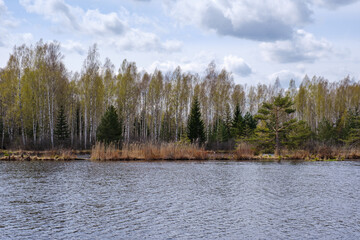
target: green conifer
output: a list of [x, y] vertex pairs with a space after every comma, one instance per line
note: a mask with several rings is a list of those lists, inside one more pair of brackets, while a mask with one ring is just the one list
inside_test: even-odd
[[205, 130], [204, 124], [201, 118], [201, 115], [200, 108], [197, 96], [193, 97], [193, 101], [191, 109], [187, 127], [187, 131], [188, 137], [192, 143], [195, 142], [204, 143], [205, 141], [205, 133], [204, 128]]
[[103, 142], [107, 144], [117, 142], [119, 142], [121, 138], [122, 132], [121, 124], [116, 110], [114, 106], [109, 106], [107, 110], [103, 116], [99, 125], [97, 129], [97, 140], [101, 142]]
[[56, 125], [54, 133], [58, 141], [64, 141], [68, 139], [69, 137], [69, 130], [63, 105], [62, 107], [61, 105], [58, 113]]

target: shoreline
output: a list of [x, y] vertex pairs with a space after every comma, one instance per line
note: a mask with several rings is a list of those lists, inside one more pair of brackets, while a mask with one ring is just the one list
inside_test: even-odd
[[317, 155], [313, 155], [301, 157], [295, 153], [290, 155], [276, 156], [270, 154], [266, 154], [250, 156], [240, 156], [235, 152], [221, 152], [205, 151], [205, 155], [201, 158], [191, 157], [180, 158], [172, 157], [168, 157], [162, 158], [153, 156], [153, 158], [145, 157], [138, 157], [124, 156], [108, 159], [91, 159], [91, 150], [69, 150], [35, 151], [21, 151], [23, 150], [12, 151], [0, 150], [0, 161], [75, 161], [109, 162], [172, 162], [179, 161], [183, 162], [198, 161], [216, 161], [261, 162], [292, 161], [307, 161], [311, 162], [320, 161], [360, 161], [360, 155], [349, 155], [348, 153], [344, 153], [334, 156], [330, 156], [322, 157]]

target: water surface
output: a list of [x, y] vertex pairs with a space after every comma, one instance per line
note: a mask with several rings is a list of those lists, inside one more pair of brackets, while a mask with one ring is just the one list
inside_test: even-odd
[[119, 162], [97, 163], [85, 161], [71, 162], [0, 162], [0, 239], [7, 239], [360, 239], [360, 162], [295, 162], [272, 163], [242, 162]]

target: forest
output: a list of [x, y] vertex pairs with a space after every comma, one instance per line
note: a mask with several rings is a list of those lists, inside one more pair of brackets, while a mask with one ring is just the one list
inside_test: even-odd
[[[34, 45], [15, 46], [5, 67], [0, 69], [0, 149], [52, 149], [56, 148], [89, 149], [104, 136], [98, 129], [106, 111], [118, 113], [119, 132], [118, 141], [122, 143], [148, 143], [155, 144], [181, 142], [194, 142], [212, 150], [231, 150], [243, 143], [251, 144], [260, 152], [272, 153], [285, 149], [309, 149], [322, 145], [338, 147], [358, 147], [360, 143], [360, 81], [348, 77], [333, 83], [320, 76], [305, 76], [299, 86], [291, 79], [288, 87], [283, 89], [278, 78], [273, 84], [244, 85], [235, 83], [232, 74], [225, 69], [218, 70], [214, 62], [210, 63], [203, 73], [197, 74], [182, 71], [180, 67], [171, 72], [163, 72], [156, 70], [151, 73], [138, 70], [135, 62], [124, 60], [118, 69], [108, 58], [101, 64], [97, 44], [90, 47], [80, 72], [71, 72], [66, 69], [60, 43], [56, 42], [45, 43], [41, 40]], [[199, 131], [199, 134], [194, 136], [194, 131]], [[201, 128], [196, 127], [200, 122]]]

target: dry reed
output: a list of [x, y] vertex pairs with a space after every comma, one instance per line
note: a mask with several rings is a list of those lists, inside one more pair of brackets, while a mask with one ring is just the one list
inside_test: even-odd
[[255, 148], [251, 145], [247, 143], [241, 142], [243, 143], [239, 143], [235, 151], [234, 152], [234, 158], [237, 160], [250, 160], [255, 159]]
[[92, 149], [90, 159], [95, 161], [112, 160], [116, 160], [120, 159], [120, 151], [117, 149], [116, 148], [114, 144], [104, 145], [106, 144], [102, 143], [99, 142], [95, 144]]
[[99, 161], [104, 160], [203, 160], [208, 159], [208, 155], [204, 148], [197, 147], [196, 145], [190, 144], [167, 143], [165, 144], [150, 144], [152, 143], [144, 144], [135, 143], [131, 144], [125, 144], [121, 151], [117, 150], [113, 145], [106, 146], [101, 143], [96, 143], [92, 150], [91, 156], [91, 160], [95, 160]]

